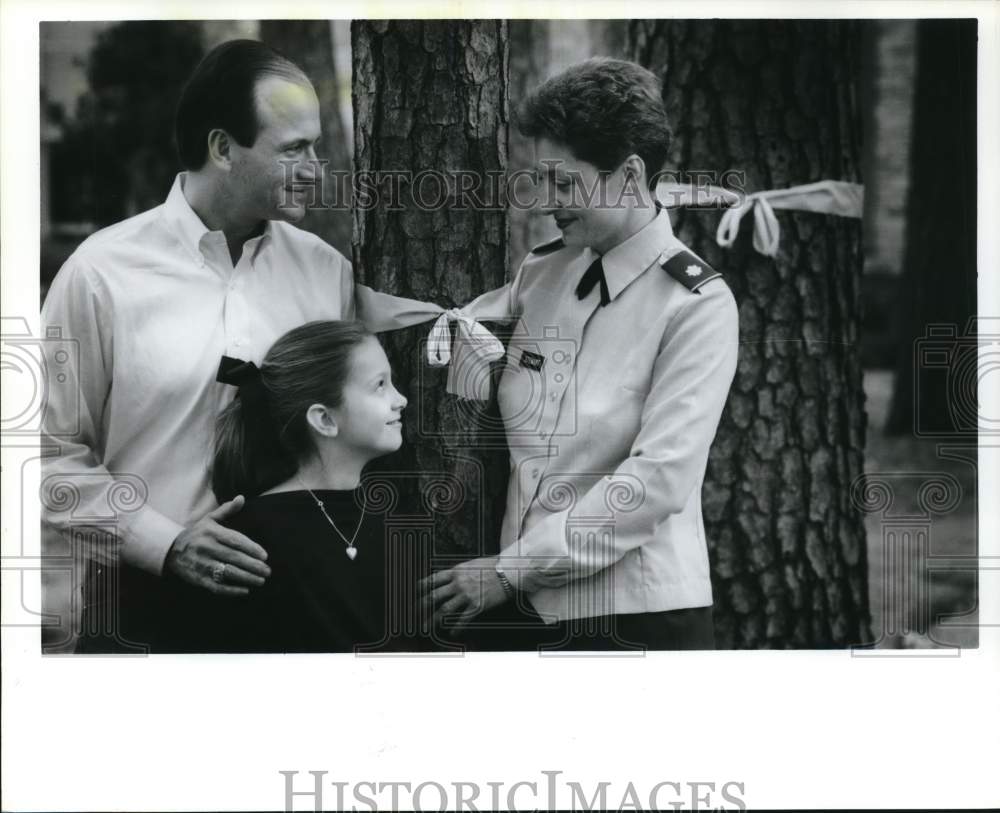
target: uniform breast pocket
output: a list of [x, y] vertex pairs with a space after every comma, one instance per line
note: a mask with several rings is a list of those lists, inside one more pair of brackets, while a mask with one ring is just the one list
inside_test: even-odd
[[644, 398], [649, 391], [651, 385], [652, 371], [648, 365], [631, 364], [627, 366], [624, 371], [620, 386], [625, 391], [636, 394]]
[[633, 439], [638, 433], [640, 428], [642, 415], [650, 389], [652, 376], [652, 370], [649, 365], [633, 363], [626, 366], [618, 391], [620, 408], [619, 413], [619, 421], [623, 431]]
[[590, 422], [590, 430], [593, 440], [605, 447], [605, 453], [612, 453], [612, 456], [623, 457], [628, 455], [632, 442], [639, 432], [646, 394], [633, 386], [620, 385], [609, 387], [602, 396], [600, 408], [595, 411]]

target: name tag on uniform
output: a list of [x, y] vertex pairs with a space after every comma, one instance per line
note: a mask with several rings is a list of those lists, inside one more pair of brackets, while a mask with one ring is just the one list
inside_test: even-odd
[[521, 366], [534, 371], [539, 371], [541, 370], [545, 360], [544, 356], [527, 351], [522, 351], [520, 359], [520, 366]]

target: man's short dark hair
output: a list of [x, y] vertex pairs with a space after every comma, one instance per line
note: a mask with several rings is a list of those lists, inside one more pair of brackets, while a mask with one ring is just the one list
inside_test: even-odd
[[259, 127], [255, 91], [258, 80], [266, 76], [276, 76], [299, 82], [310, 82], [303, 71], [288, 58], [261, 42], [252, 40], [233, 40], [221, 44], [208, 53], [197, 67], [184, 88], [177, 109], [175, 131], [179, 157], [184, 169], [197, 170], [204, 166], [207, 159], [207, 137], [210, 130], [222, 128], [242, 146], [250, 147], [256, 139]]
[[518, 117], [518, 130], [527, 137], [544, 138], [567, 146], [575, 157], [606, 171], [614, 170], [631, 154], [635, 153], [643, 159], [652, 186], [668, 155], [671, 135], [658, 78], [650, 71], [634, 63], [617, 59], [596, 57], [578, 64], [547, 80], [530, 94], [521, 106]]

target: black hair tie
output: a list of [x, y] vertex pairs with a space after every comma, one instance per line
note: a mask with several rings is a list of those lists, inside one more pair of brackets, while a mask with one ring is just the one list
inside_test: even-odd
[[258, 415], [267, 416], [267, 393], [262, 378], [260, 369], [251, 361], [247, 361], [227, 356], [222, 356], [216, 379], [220, 383], [238, 387], [238, 394], [245, 408], [253, 409]]

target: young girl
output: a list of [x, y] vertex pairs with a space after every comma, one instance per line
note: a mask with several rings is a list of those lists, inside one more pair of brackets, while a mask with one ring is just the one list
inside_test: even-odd
[[[289, 331], [270, 348], [259, 369], [252, 362], [223, 362], [219, 380], [239, 387], [238, 395], [218, 418], [212, 487], [220, 503], [242, 495], [247, 501], [228, 524], [266, 549], [270, 576], [242, 598], [219, 597], [191, 588], [177, 603], [186, 616], [177, 640], [161, 643], [160, 650], [230, 652], [352, 651], [357, 647], [385, 647], [390, 637], [386, 586], [390, 569], [406, 566], [399, 558], [387, 556], [383, 517], [370, 510], [360, 474], [368, 461], [399, 449], [402, 441], [402, 412], [408, 400], [393, 387], [389, 362], [377, 339], [358, 322], [315, 321]], [[239, 568], [238, 559], [214, 565], [212, 578], [227, 583], [226, 569]]]

